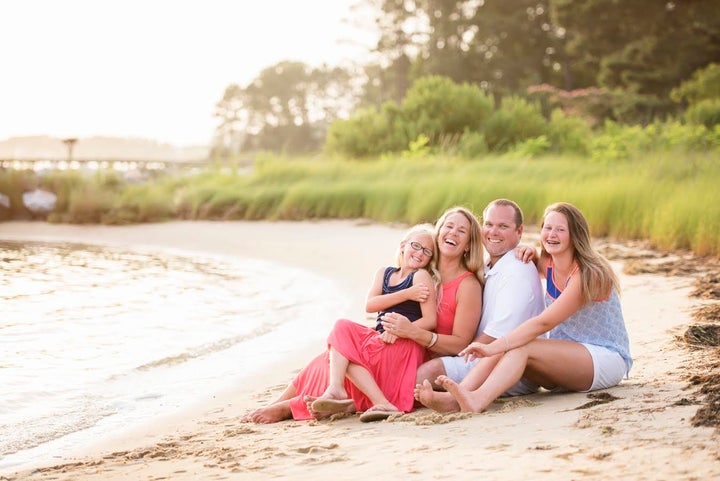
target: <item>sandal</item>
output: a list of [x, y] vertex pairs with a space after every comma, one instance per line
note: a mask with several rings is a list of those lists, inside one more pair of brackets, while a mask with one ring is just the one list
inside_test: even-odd
[[319, 398], [311, 403], [312, 410], [316, 412], [327, 413], [333, 413], [344, 412], [351, 407], [355, 405], [353, 399], [343, 399]]
[[361, 422], [370, 422], [381, 421], [389, 418], [390, 416], [395, 415], [404, 414], [400, 411], [396, 411], [374, 410], [371, 408], [361, 414], [359, 418]]

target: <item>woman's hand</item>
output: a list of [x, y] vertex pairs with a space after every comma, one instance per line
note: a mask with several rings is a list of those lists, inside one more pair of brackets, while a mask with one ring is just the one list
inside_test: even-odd
[[490, 357], [496, 354], [496, 353], [489, 351], [489, 344], [485, 344], [477, 342], [473, 342], [464, 349], [460, 351], [458, 355], [463, 357], [467, 363], [479, 358], [486, 357]]
[[400, 314], [391, 312], [383, 315], [381, 321], [384, 330], [400, 338], [407, 338], [411, 337], [413, 327], [412, 326], [408, 318]]

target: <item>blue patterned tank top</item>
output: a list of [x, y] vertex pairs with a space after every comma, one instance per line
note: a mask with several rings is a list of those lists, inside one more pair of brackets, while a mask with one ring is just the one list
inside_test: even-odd
[[[632, 360], [629, 347], [629, 340], [623, 316], [619, 297], [614, 287], [609, 297], [603, 300], [593, 301], [585, 305], [550, 331], [549, 335], [550, 339], [561, 339], [600, 346], [616, 352], [622, 357], [625, 362], [627, 376], [632, 366]], [[574, 269], [570, 276], [562, 287], [557, 286], [553, 279], [553, 266], [551, 262], [547, 267], [545, 305], [550, 306], [560, 295], [578, 268]]]
[[[407, 300], [378, 313], [375, 330], [382, 332], [384, 331], [381, 322], [381, 317], [387, 312], [393, 312], [401, 314], [408, 318], [412, 322], [422, 317], [422, 313], [420, 305], [417, 301]], [[398, 284], [393, 286], [389, 284], [391, 275], [400, 269], [396, 267], [387, 267], [384, 273], [384, 277], [382, 287], [382, 294], [388, 294], [412, 287], [415, 271], [410, 274]]]

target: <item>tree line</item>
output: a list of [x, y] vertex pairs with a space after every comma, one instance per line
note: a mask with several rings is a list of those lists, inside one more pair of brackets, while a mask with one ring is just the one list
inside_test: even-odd
[[[317, 151], [324, 148], [350, 157], [407, 150], [412, 142], [433, 145], [485, 143], [481, 149], [499, 150], [547, 133], [551, 120], [582, 124], [592, 130], [611, 123], [645, 126], [675, 119], [694, 122], [712, 129], [720, 120], [720, 11], [715, 0], [364, 0], [355, 6], [372, 10], [378, 37], [373, 63], [353, 66], [309, 66], [299, 61], [283, 61], [260, 72], [247, 86], [229, 85], [215, 107], [218, 124], [213, 148], [215, 155], [229, 157], [242, 152], [265, 151], [296, 153]], [[498, 132], [508, 128], [521, 131], [518, 139], [498, 137]]]

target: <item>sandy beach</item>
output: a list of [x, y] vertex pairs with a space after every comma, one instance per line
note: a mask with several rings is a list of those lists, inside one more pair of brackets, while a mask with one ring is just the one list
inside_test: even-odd
[[[20, 472], [0, 473], [0, 480], [232, 480], [237, 479], [360, 480], [376, 477], [396, 479], [587, 480], [601, 479], [666, 480], [720, 480], [720, 427], [693, 426], [693, 418], [704, 403], [699, 380], [718, 375], [718, 347], [689, 348], [683, 338], [688, 327], [698, 322], [693, 316], [702, 306], [716, 306], [717, 298], [703, 298], [697, 295], [697, 279], [710, 268], [717, 277], [717, 264], [655, 253], [638, 246], [601, 241], [602, 248], [613, 261], [623, 286], [622, 302], [635, 362], [629, 378], [614, 388], [594, 393], [538, 394], [498, 401], [486, 413], [439, 415], [425, 408], [378, 423], [361, 423], [356, 415], [315, 422], [288, 421], [270, 425], [243, 424], [238, 421], [243, 414], [273, 399], [305, 362], [324, 348], [325, 332], [316, 332], [308, 325], [308, 342], [299, 343], [298, 352], [279, 360], [263, 378], [213, 394], [190, 410], [169, 415], [139, 429], [123, 432], [80, 452], [66, 453]], [[0, 223], [0, 239], [20, 240], [67, 241], [200, 252], [270, 260], [306, 270], [333, 280], [354, 300], [347, 312], [327, 313], [332, 317], [351, 317], [363, 323], [367, 317], [363, 310], [366, 291], [376, 268], [391, 261], [404, 226], [389, 226], [356, 220], [307, 222], [179, 222], [124, 226], [88, 226], [56, 225], [39, 222]], [[530, 232], [523, 240], [528, 243], [537, 239]], [[636, 271], [650, 273], [628, 274], [630, 262]]]

